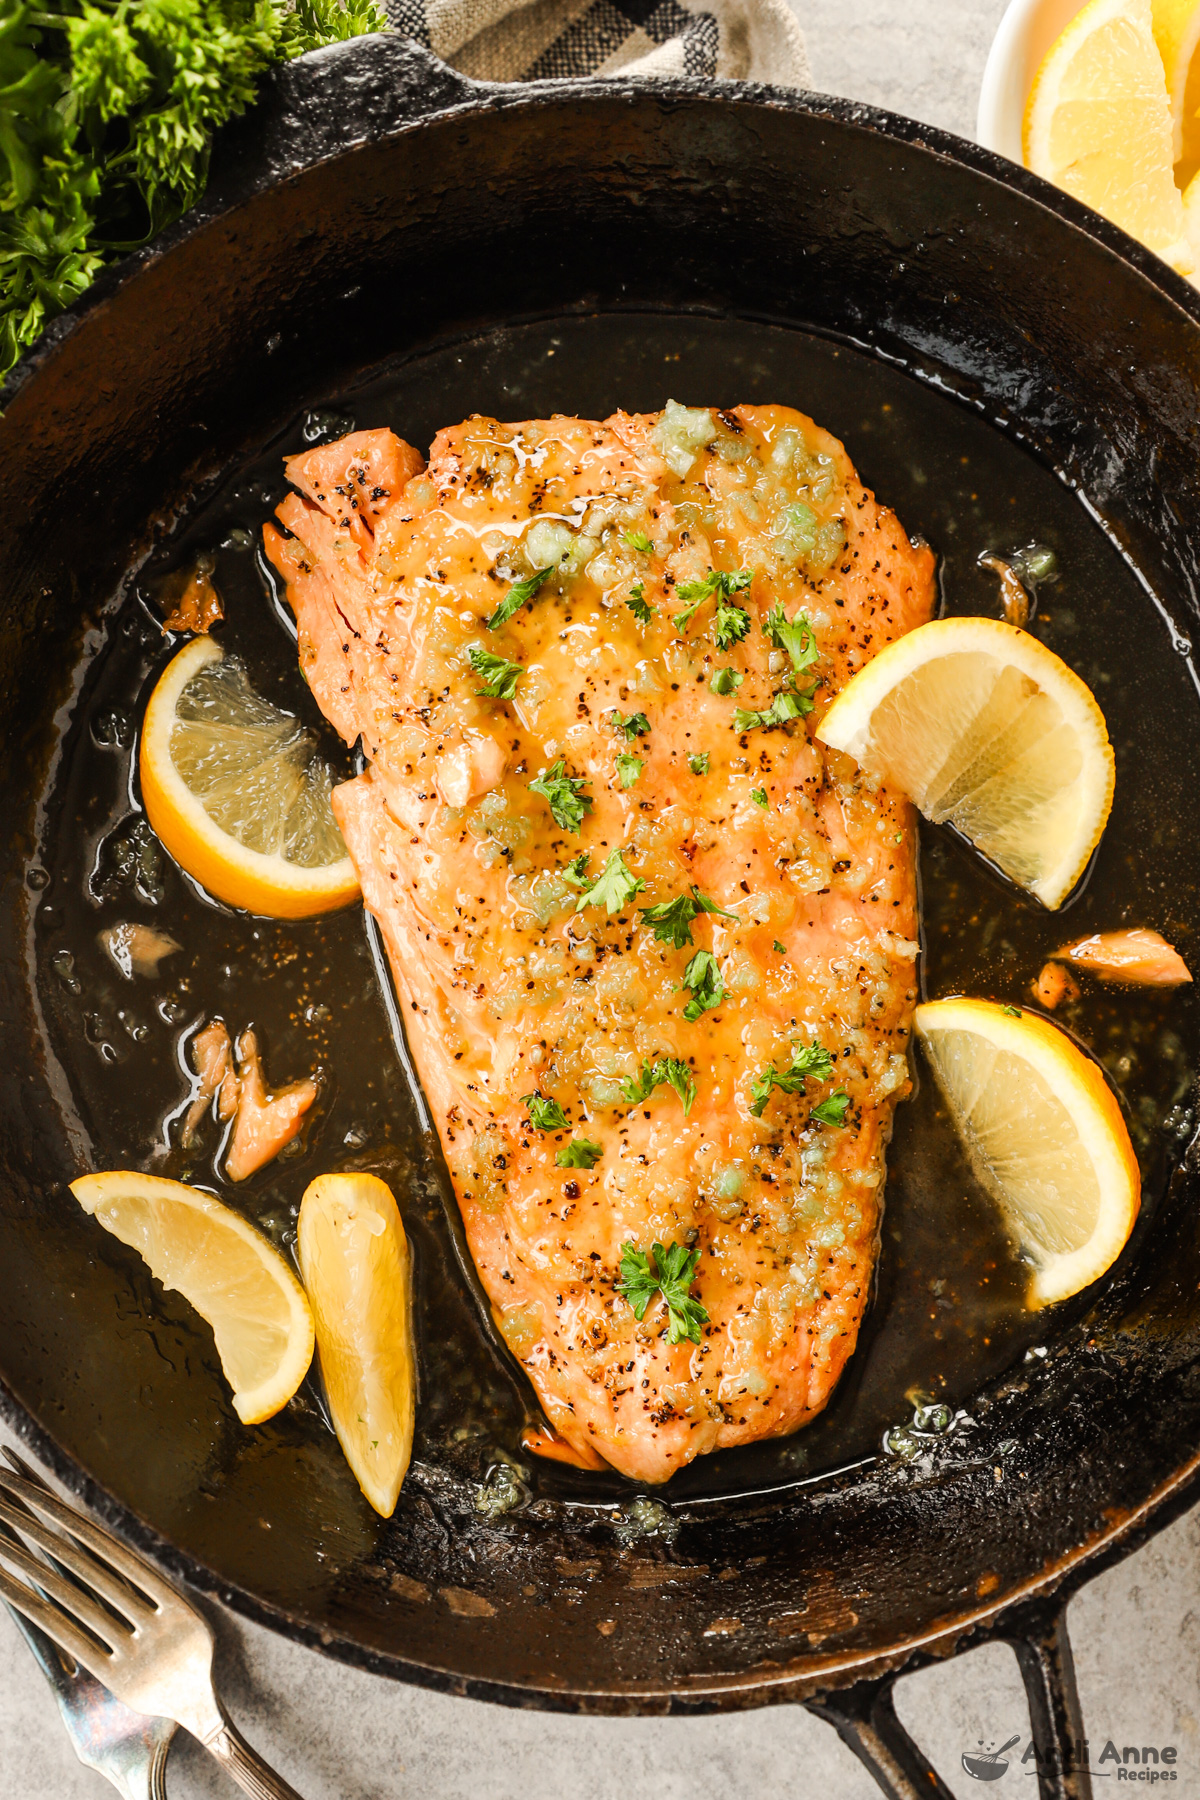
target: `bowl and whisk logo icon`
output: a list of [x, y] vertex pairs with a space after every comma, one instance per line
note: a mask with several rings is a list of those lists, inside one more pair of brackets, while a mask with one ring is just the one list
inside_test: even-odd
[[1020, 1732], [1011, 1737], [997, 1749], [982, 1750], [978, 1753], [962, 1753], [962, 1766], [967, 1773], [977, 1780], [986, 1781], [996, 1781], [1008, 1770], [1009, 1764], [1005, 1759], [1006, 1753], [1020, 1742]]

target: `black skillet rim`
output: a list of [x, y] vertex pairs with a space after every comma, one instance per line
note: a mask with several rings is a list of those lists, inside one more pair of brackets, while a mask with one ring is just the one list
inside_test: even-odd
[[[730, 105], [798, 113], [922, 149], [1025, 197], [1133, 268], [1192, 323], [1200, 327], [1200, 292], [1121, 229], [1022, 167], [949, 132], [870, 105], [819, 93], [738, 82], [600, 80], [550, 81], [520, 85], [477, 83], [460, 76], [419, 45], [393, 37], [358, 39], [312, 53], [275, 72], [264, 85], [257, 110], [266, 139], [282, 117], [288, 130], [281, 154], [246, 157], [246, 133], [257, 128], [254, 114], [222, 134], [240, 153], [225, 156], [218, 138], [210, 190], [193, 211], [148, 246], [105, 271], [82, 298], [56, 319], [5, 380], [0, 395], [3, 407], [49, 362], [85, 317], [194, 233], [251, 199], [368, 140], [399, 136], [457, 114], [615, 101]], [[753, 1671], [677, 1687], [598, 1688], [576, 1695], [461, 1676], [368, 1648], [352, 1638], [316, 1627], [220, 1576], [176, 1547], [92, 1479], [24, 1407], [0, 1377], [0, 1417], [66, 1489], [169, 1573], [266, 1628], [363, 1670], [460, 1696], [551, 1711], [626, 1714], [711, 1711], [787, 1702], [951, 1653], [1004, 1621], [1023, 1604], [1079, 1585], [1162, 1528], [1200, 1494], [1200, 1450], [1189, 1457], [1133, 1512], [989, 1607], [979, 1604], [915, 1637], [857, 1654], [807, 1660], [806, 1670]], [[428, 105], [419, 92], [399, 93], [396, 114], [382, 127], [369, 113], [369, 95], [356, 133], [353, 107], [324, 133], [295, 101], [308, 73], [373, 58], [394, 60], [402, 82], [422, 81], [439, 90]], [[1020, 418], [1011, 417], [1004, 428], [1021, 441]]]

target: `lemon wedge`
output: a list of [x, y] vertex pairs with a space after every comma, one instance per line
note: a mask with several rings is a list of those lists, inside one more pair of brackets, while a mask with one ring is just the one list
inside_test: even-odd
[[953, 824], [992, 862], [1051, 909], [1059, 906], [1080, 877], [1108, 819], [1114, 784], [1114, 760], [1102, 713], [1087, 686], [1033, 635], [995, 619], [955, 618], [930, 622], [889, 645], [846, 684], [817, 727], [816, 736], [908, 795], [928, 819]]
[[1173, 128], [1173, 161], [1191, 171], [1200, 163], [1200, 60], [1195, 55], [1200, 42], [1200, 0], [1152, 0], [1152, 23], [1155, 41], [1163, 63]]
[[916, 1029], [976, 1173], [998, 1205], [1019, 1248], [1034, 1266], [1026, 1303], [1033, 1309], [1067, 1298], [1094, 1282], [1111, 1266], [1127, 1242], [1139, 1210], [1140, 1173], [1120, 1108], [1100, 1071], [1062, 1031], [1038, 1015], [986, 1001], [958, 998], [927, 1003], [916, 1008]]
[[346, 1459], [370, 1505], [384, 1518], [392, 1515], [411, 1456], [415, 1418], [415, 1365], [411, 1328], [410, 1252], [396, 1203], [385, 1182], [369, 1174], [346, 1173], [318, 1176], [303, 1196], [298, 1227], [299, 1262], [314, 1313], [319, 1360], [334, 1426]]
[[1192, 275], [1196, 262], [1186, 235], [1182, 204], [1173, 174], [1175, 136], [1163, 62], [1155, 40], [1151, 0], [1090, 0], [1056, 41], [1041, 64], [1028, 97], [1023, 124], [1025, 165], [1113, 221], [1184, 275]]
[[83, 1176], [70, 1185], [79, 1204], [112, 1234], [137, 1251], [164, 1287], [178, 1290], [212, 1327], [221, 1365], [233, 1391], [233, 1403], [239, 1417], [248, 1425], [270, 1419], [292, 1398], [308, 1370], [314, 1346], [313, 1319], [301, 1285], [285, 1260], [260, 1232], [214, 1197], [179, 1182], [125, 1170]]
[[357, 897], [360, 887], [330, 806], [331, 775], [310, 733], [255, 694], [238, 659], [226, 656], [212, 639], [201, 635], [185, 646], [172, 660], [155, 687], [145, 714], [140, 753], [141, 788], [149, 822], [171, 856], [208, 892], [231, 906], [272, 917], [301, 918], [347, 905]]

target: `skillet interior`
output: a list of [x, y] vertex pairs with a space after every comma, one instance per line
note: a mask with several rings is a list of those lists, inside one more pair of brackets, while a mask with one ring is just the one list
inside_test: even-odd
[[[1147, 261], [1168, 291], [1070, 222], [1071, 206], [1014, 190], [934, 149], [787, 97], [628, 93], [615, 86], [495, 97], [406, 131], [390, 98], [422, 65], [402, 44], [320, 56], [282, 78], [276, 109], [231, 137], [206, 211], [106, 288], [27, 367], [0, 428], [0, 560], [8, 599], [0, 655], [7, 733], [3, 782], [11, 830], [2, 939], [7, 1058], [0, 1089], [0, 1367], [14, 1408], [72, 1479], [99, 1483], [104, 1508], [190, 1575], [312, 1640], [415, 1678], [530, 1703], [618, 1707], [754, 1703], [954, 1632], [1113, 1535], [1180, 1471], [1200, 1436], [1193, 1175], [1179, 1175], [1129, 1266], [1082, 1325], [1067, 1320], [1049, 1358], [976, 1405], [973, 1438], [805, 1491], [679, 1509], [679, 1533], [625, 1547], [562, 1518], [465, 1525], [422, 1498], [382, 1540], [328, 1458], [271, 1430], [224, 1447], [170, 1307], [146, 1330], [122, 1260], [102, 1257], [59, 1188], [88, 1154], [64, 1126], [64, 1074], [44, 1052], [28, 979], [28, 864], [39, 836], [32, 806], [55, 746], [51, 710], [70, 701], [82, 622], [94, 653], [104, 610], [154, 516], [314, 393], [327, 394], [374, 353], [506, 316], [651, 305], [801, 323], [869, 344], [1020, 432], [1103, 516], [1187, 636], [1196, 567], [1183, 524], [1194, 512], [1197, 332], [1181, 287]], [[330, 105], [352, 147], [282, 181], [314, 154], [302, 108]], [[156, 1486], [138, 1436], [152, 1431], [176, 1448], [170, 1489]]]

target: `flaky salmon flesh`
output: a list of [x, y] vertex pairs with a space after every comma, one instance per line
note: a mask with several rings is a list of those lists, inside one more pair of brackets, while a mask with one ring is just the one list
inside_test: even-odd
[[824, 1407], [857, 1341], [879, 1240], [886, 1146], [896, 1101], [907, 1092], [917, 928], [914, 818], [908, 803], [814, 740], [813, 729], [840, 687], [883, 646], [932, 616], [934, 559], [861, 484], [842, 446], [803, 414], [777, 405], [713, 411], [670, 404], [662, 414], [504, 422], [478, 416], [438, 433], [427, 461], [388, 430], [361, 431], [288, 461], [293, 493], [264, 534], [298, 624], [300, 665], [323, 712], [349, 744], [361, 739], [367, 770], [334, 792], [334, 809], [387, 950], [412, 1053], [441, 1139], [471, 1251], [496, 1322], [568, 1455], [658, 1483], [701, 1454], [796, 1430]]

